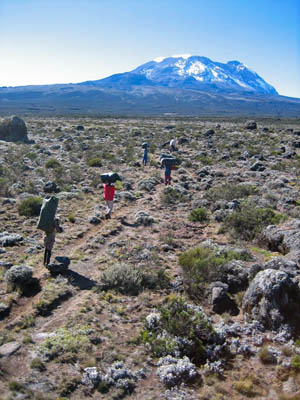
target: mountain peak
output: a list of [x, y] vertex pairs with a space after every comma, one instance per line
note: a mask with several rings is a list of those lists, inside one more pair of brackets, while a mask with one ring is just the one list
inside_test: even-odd
[[245, 92], [249, 94], [277, 94], [276, 89], [265, 81], [255, 72], [239, 61], [235, 60], [224, 63], [216, 62], [204, 56], [193, 56], [189, 54], [180, 54], [167, 57], [159, 57], [138, 67], [129, 73], [144, 77], [150, 85], [156, 85], [200, 90], [227, 91], [232, 91]]

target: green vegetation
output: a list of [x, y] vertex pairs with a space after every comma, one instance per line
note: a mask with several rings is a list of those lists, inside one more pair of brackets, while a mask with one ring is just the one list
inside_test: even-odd
[[256, 208], [250, 203], [244, 203], [239, 211], [236, 211], [226, 217], [221, 230], [226, 231], [231, 233], [233, 237], [238, 238], [244, 240], [253, 240], [258, 234], [262, 232], [263, 228], [269, 225], [277, 224], [284, 219], [284, 216], [280, 214], [276, 214], [271, 208]]
[[186, 201], [186, 196], [180, 192], [177, 188], [175, 188], [168, 186], [170, 187], [165, 187], [162, 193], [161, 194], [161, 202], [165, 205], [170, 205]]
[[38, 345], [37, 350], [41, 357], [46, 360], [51, 360], [58, 357], [58, 361], [74, 363], [79, 359], [84, 359], [90, 350], [91, 348], [91, 344], [89, 336], [93, 331], [89, 327], [78, 325], [69, 328], [65, 327], [57, 329], [54, 335], [46, 339], [42, 343]]
[[208, 190], [205, 197], [212, 202], [220, 200], [224, 200], [231, 201], [235, 199], [247, 198], [251, 195], [258, 194], [258, 190], [255, 186], [246, 184], [241, 184], [237, 185], [233, 184], [225, 184], [225, 185], [214, 187]]
[[63, 301], [70, 297], [72, 294], [70, 290], [67, 285], [67, 279], [57, 281], [50, 281], [43, 289], [40, 297], [38, 301], [34, 306], [37, 311], [40, 315], [47, 315], [50, 311], [56, 307]]
[[268, 348], [264, 346], [264, 347], [261, 348], [258, 354], [260, 361], [264, 364], [272, 364], [276, 363], [276, 360], [274, 356], [270, 352]]
[[97, 157], [93, 158], [88, 161], [88, 166], [91, 167], [101, 167], [102, 165], [101, 159]]
[[145, 327], [142, 331], [140, 336], [141, 340], [152, 352], [157, 357], [168, 355], [187, 355], [191, 360], [199, 365], [205, 358], [205, 346], [209, 341], [213, 334], [213, 330], [212, 326], [201, 308], [186, 303], [185, 299], [179, 296], [170, 295], [167, 300], [165, 305], [158, 307], [158, 312], [155, 322], [150, 322], [146, 320]]
[[206, 210], [207, 209], [201, 208], [197, 208], [193, 210], [192, 210], [189, 216], [189, 220], [193, 222], [205, 222], [209, 220], [208, 214]]
[[291, 360], [291, 368], [298, 373], [299, 371], [300, 373], [300, 356], [298, 355], [294, 355]]
[[204, 247], [197, 247], [182, 253], [179, 257], [179, 263], [182, 268], [184, 280], [189, 295], [193, 298], [202, 298], [205, 294], [205, 290], [208, 284], [217, 279], [220, 267], [226, 263], [234, 259], [241, 260], [246, 260], [248, 259], [246, 255], [232, 251], [227, 251], [217, 256], [212, 249]]
[[41, 207], [42, 205], [42, 198], [33, 196], [31, 196], [24, 200], [19, 204], [18, 209], [19, 215], [28, 216], [28, 217], [39, 216]]
[[118, 291], [123, 294], [136, 295], [142, 291], [147, 287], [153, 287], [154, 283], [154, 278], [140, 267], [137, 268], [131, 265], [123, 263], [117, 264], [111, 266], [102, 274], [101, 281], [103, 289], [106, 290], [114, 289]]
[[41, 372], [45, 370], [46, 368], [44, 363], [37, 357], [33, 359], [30, 365], [31, 370], [32, 369], [36, 369]]
[[45, 168], [48, 169], [55, 169], [61, 167], [61, 164], [54, 158], [52, 158], [48, 160], [45, 164]]

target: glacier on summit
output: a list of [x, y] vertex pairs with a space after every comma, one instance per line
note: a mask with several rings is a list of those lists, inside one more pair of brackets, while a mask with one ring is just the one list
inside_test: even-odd
[[207, 88], [209, 84], [214, 90], [222, 90], [231, 89], [251, 93], [269, 94], [272, 95], [277, 94], [276, 89], [265, 81], [255, 72], [250, 69], [244, 64], [238, 61], [230, 61], [226, 63], [215, 62], [206, 57], [185, 55], [168, 57], [159, 57], [138, 67], [128, 73], [143, 76], [152, 84], [173, 87], [196, 89]]

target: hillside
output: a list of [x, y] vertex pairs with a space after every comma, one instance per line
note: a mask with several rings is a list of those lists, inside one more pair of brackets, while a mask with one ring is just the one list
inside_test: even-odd
[[[240, 119], [154, 118], [76, 118], [28, 116], [25, 120], [28, 130], [29, 143], [0, 142], [0, 385], [0, 399], [99, 399], [238, 400], [247, 398], [284, 400], [300, 398], [299, 312], [300, 308], [299, 271], [299, 247], [300, 205], [299, 200], [300, 120], [265, 119], [250, 123]], [[44, 197], [47, 181], [57, 183], [58, 213], [64, 230], [57, 234], [52, 257], [63, 256], [70, 258], [69, 270], [63, 274], [51, 274], [43, 265], [43, 233], [35, 228], [39, 217], [19, 215], [19, 205], [30, 196]], [[123, 178], [123, 189], [116, 194], [115, 208], [111, 220], [106, 220], [100, 174], [109, 170], [117, 171]], [[177, 138], [178, 151], [173, 153], [181, 164], [172, 173], [172, 186], [164, 187], [159, 161], [162, 145], [172, 138]], [[32, 267], [33, 275], [26, 286], [19, 276], [12, 281], [12, 272], [15, 265]], [[150, 144], [149, 165], [141, 167], [142, 145], [145, 140]]]
[[230, 61], [226, 64], [213, 61], [205, 57], [194, 56], [186, 57], [178, 57], [174, 56], [151, 61], [136, 68], [132, 71], [113, 75], [103, 79], [82, 82], [77, 84], [64, 84], [9, 87], [0, 87], [0, 116], [16, 113], [28, 115], [78, 115], [103, 116], [107, 115], [122, 116], [163, 116], [168, 113], [178, 116], [217, 117], [241, 116], [272, 117], [298, 117], [300, 113], [300, 99], [280, 96], [274, 87], [269, 84], [255, 72], [239, 61]]

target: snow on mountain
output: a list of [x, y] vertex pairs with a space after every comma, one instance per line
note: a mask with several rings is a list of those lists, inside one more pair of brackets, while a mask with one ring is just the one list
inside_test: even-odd
[[159, 84], [163, 86], [200, 89], [204, 84], [207, 89], [208, 85], [215, 89], [223, 90], [227, 89], [245, 91], [250, 93], [271, 94], [277, 94], [276, 89], [263, 80], [258, 74], [250, 69], [244, 64], [238, 61], [230, 61], [225, 64], [213, 61], [206, 57], [192, 56], [186, 54], [169, 57], [159, 57], [149, 62], [138, 67], [129, 73], [142, 76], [153, 84]]

